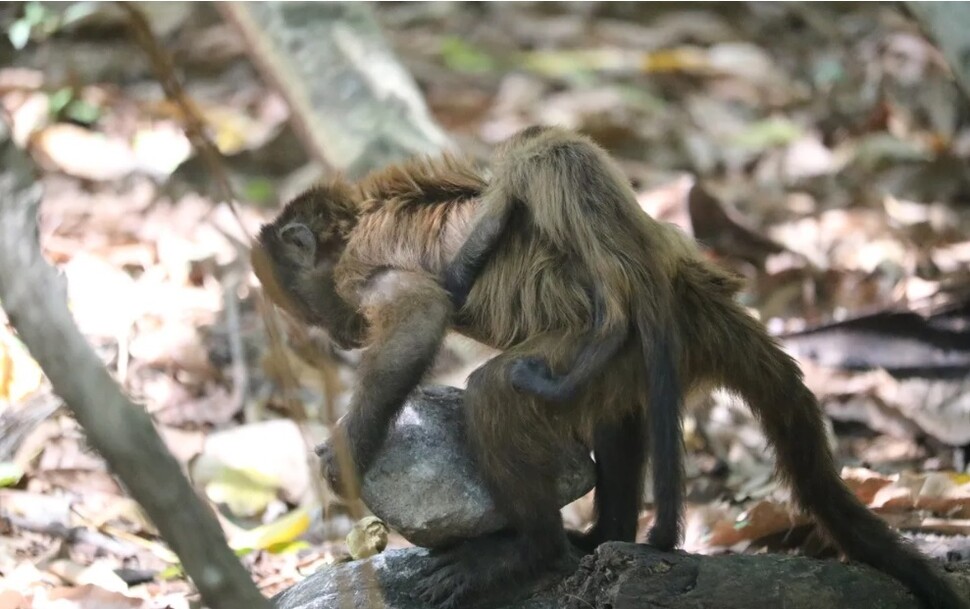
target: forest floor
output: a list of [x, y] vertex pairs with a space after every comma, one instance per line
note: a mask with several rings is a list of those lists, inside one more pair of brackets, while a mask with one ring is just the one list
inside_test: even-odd
[[[395, 3], [375, 7], [390, 42], [420, 86], [437, 121], [474, 157], [484, 159], [493, 144], [530, 123], [561, 124], [587, 133], [621, 161], [645, 210], [700, 239], [708, 255], [748, 278], [742, 299], [778, 336], [893, 307], [934, 312], [962, 304], [970, 282], [970, 113], [937, 51], [896, 7], [882, 4], [818, 5], [807, 3], [687, 4]], [[39, 168], [44, 191], [39, 232], [45, 253], [68, 279], [70, 306], [79, 325], [122, 386], [151, 413], [170, 449], [219, 515], [229, 540], [266, 594], [275, 593], [310, 572], [348, 558], [349, 509], [321, 487], [309, 448], [326, 437], [326, 423], [342, 410], [353, 384], [356, 353], [333, 352], [322, 338], [313, 353], [272, 349], [244, 248], [249, 238], [288, 199], [320, 174], [289, 129], [287, 105], [257, 75], [238, 36], [207, 3], [141, 4], [211, 131], [239, 200], [239, 219], [218, 202], [213, 181], [183, 133], [180, 112], [164, 97], [146, 57], [128, 36], [120, 13], [78, 2], [71, 11], [31, 2], [0, 7], [0, 107]], [[0, 570], [0, 609], [118, 607], [183, 609], [197, 599], [164, 542], [94, 452], [0, 313]], [[945, 381], [823, 366], [813, 349], [796, 354], [834, 423], [832, 437], [846, 480], [859, 497], [933, 556], [952, 561], [970, 560], [970, 398], [965, 376]], [[807, 521], [791, 513], [787, 490], [772, 478], [772, 456], [754, 419], [728, 396], [717, 395], [693, 405], [686, 429], [689, 483], [686, 550], [701, 553], [779, 551], [831, 555]], [[431, 381], [457, 384], [488, 353], [458, 340], [440, 358]], [[563, 509], [568, 526], [582, 527], [592, 515], [590, 496]], [[297, 416], [281, 389], [295, 381], [305, 416]], [[652, 518], [645, 497], [641, 531]], [[392, 533], [389, 547], [408, 545]]]

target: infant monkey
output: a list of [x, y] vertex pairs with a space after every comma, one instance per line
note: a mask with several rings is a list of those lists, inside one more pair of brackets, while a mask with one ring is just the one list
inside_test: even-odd
[[[448, 328], [503, 351], [470, 375], [465, 393], [468, 439], [495, 504], [511, 524], [506, 530], [467, 541], [433, 555], [434, 569], [417, 585], [417, 595], [441, 608], [461, 607], [483, 590], [568, 565], [569, 542], [587, 551], [606, 540], [634, 541], [646, 462], [651, 459], [657, 515], [647, 543], [668, 550], [680, 542], [683, 499], [681, 408], [684, 393], [723, 387], [740, 395], [758, 417], [776, 453], [778, 469], [796, 498], [849, 557], [883, 571], [907, 585], [928, 609], [967, 609], [967, 605], [932, 564], [862, 505], [841, 481], [826, 441], [822, 415], [797, 366], [734, 298], [741, 282], [702, 258], [694, 245], [673, 227], [656, 222], [641, 210], [625, 177], [606, 153], [585, 137], [562, 129], [532, 127], [497, 147], [488, 179], [468, 163], [451, 157], [412, 161], [381, 170], [354, 184], [338, 181], [312, 189], [290, 202], [272, 223], [263, 227], [252, 255], [254, 269], [270, 299], [300, 321], [325, 328], [340, 346], [366, 346], [352, 403], [337, 433], [345, 436], [356, 472], [366, 472], [403, 402], [428, 369]], [[596, 522], [586, 534], [565, 533], [554, 486], [558, 447], [577, 436], [589, 444], [596, 461]], [[343, 481], [331, 463], [331, 484], [340, 489]]]

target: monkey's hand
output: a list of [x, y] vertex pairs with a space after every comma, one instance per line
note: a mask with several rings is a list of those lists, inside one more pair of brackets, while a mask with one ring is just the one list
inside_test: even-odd
[[334, 434], [329, 440], [314, 449], [321, 461], [321, 472], [333, 492], [346, 499], [355, 499], [359, 495], [360, 481], [359, 469], [355, 459], [344, 429], [339, 424], [334, 427]]
[[571, 399], [575, 396], [576, 388], [567, 376], [558, 376], [553, 373], [545, 359], [538, 356], [522, 356], [510, 362], [508, 372], [512, 386], [519, 391], [532, 394], [550, 401], [566, 401]]

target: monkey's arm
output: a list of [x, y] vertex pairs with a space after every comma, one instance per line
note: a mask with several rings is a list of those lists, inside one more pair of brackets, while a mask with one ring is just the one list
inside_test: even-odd
[[515, 202], [499, 189], [493, 187], [486, 190], [479, 204], [479, 210], [468, 237], [452, 260], [444, 270], [443, 284], [450, 297], [455, 309], [459, 310], [464, 304], [473, 285], [497, 246], [507, 227]]
[[509, 188], [508, 171], [503, 162], [513, 151], [534, 138], [548, 132], [550, 128], [537, 125], [525, 129], [496, 149], [494, 167], [496, 174], [487, 186], [483, 188], [477, 216], [468, 238], [444, 272], [444, 284], [457, 311], [462, 307], [475, 281], [490, 257], [507, 227], [517, 200], [524, 194], [521, 189]]
[[[420, 273], [387, 269], [370, 280], [362, 290], [359, 301], [371, 328], [371, 342], [364, 354], [359, 370], [358, 383], [348, 412], [335, 433], [343, 434], [357, 474], [366, 472], [385, 438], [388, 427], [409, 393], [414, 389], [430, 366], [443, 339], [453, 310], [448, 296], [434, 278]], [[330, 454], [326, 455], [329, 481], [337, 492], [347, 491], [341, 481], [347, 479], [336, 466], [340, 461], [331, 444]]]

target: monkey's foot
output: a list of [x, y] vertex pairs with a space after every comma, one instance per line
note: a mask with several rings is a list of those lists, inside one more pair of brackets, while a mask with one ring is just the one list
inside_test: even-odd
[[566, 533], [569, 540], [573, 547], [579, 550], [584, 555], [593, 553], [598, 546], [603, 542], [602, 537], [594, 527], [587, 532], [583, 532], [572, 530], [567, 530]]
[[500, 532], [469, 540], [456, 547], [432, 554], [431, 563], [413, 589], [414, 595], [423, 602], [440, 609], [455, 609], [468, 606], [475, 596], [498, 586], [507, 587], [511, 584], [521, 584], [547, 570], [574, 569], [576, 564], [568, 552], [562, 552], [562, 539], [556, 542], [559, 552], [548, 546], [542, 552], [541, 544], [527, 538], [507, 532]]
[[663, 527], [655, 525], [649, 530], [646, 542], [648, 545], [660, 551], [669, 552], [674, 550], [678, 544], [679, 538], [678, 529], [670, 527]]
[[510, 381], [513, 387], [520, 391], [532, 394], [550, 401], [567, 401], [575, 396], [575, 387], [563, 376], [558, 376], [553, 373], [545, 359], [537, 356], [525, 356], [514, 359], [509, 365], [508, 372]]

